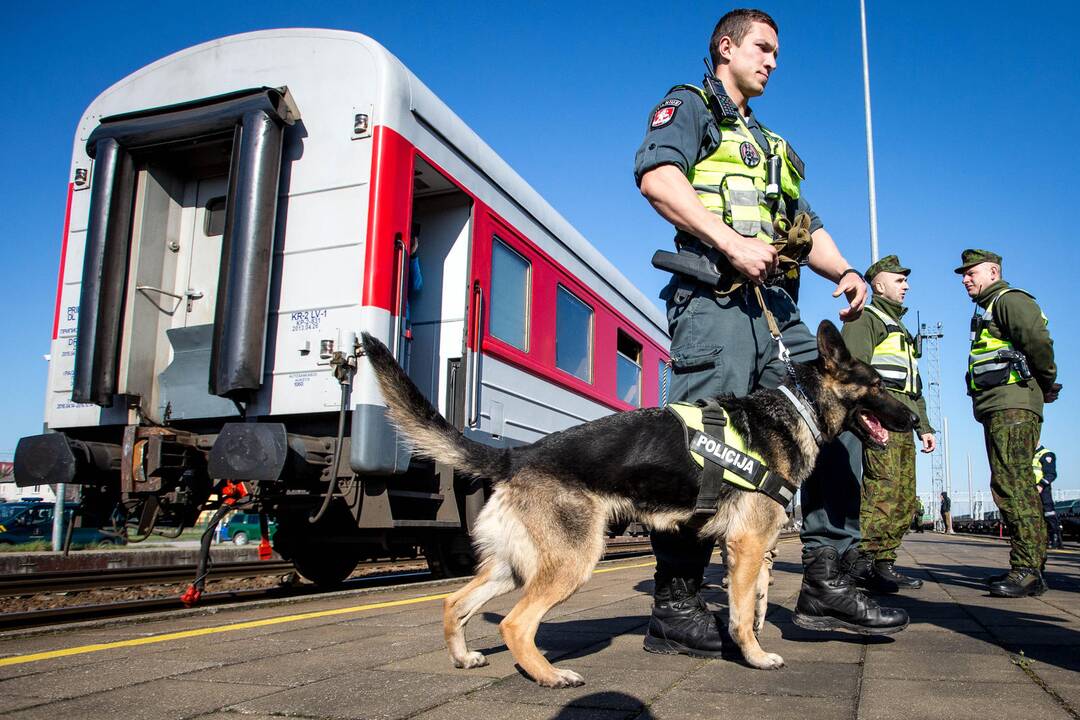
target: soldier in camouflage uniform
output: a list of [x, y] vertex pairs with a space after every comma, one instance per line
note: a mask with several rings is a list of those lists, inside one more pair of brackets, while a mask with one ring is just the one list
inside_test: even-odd
[[984, 436], [991, 472], [991, 492], [1011, 535], [1010, 572], [987, 579], [993, 597], [1019, 597], [1042, 594], [1047, 589], [1041, 571], [1046, 558], [1046, 530], [1031, 461], [1039, 444], [1044, 403], [1055, 402], [1062, 386], [1056, 382], [1053, 342], [1048, 332], [1046, 319], [1030, 293], [1011, 287], [1001, 278], [1001, 256], [989, 251], [968, 249], [962, 253], [962, 265], [956, 269], [969, 296], [976, 304], [972, 327], [967, 379], [968, 394], [972, 397], [975, 418], [984, 425]]
[[[915, 443], [911, 433], [891, 433], [887, 448], [880, 450], [863, 445], [862, 497], [860, 513], [862, 536], [859, 546], [859, 556], [850, 573], [860, 586], [878, 592], [896, 592], [899, 588], [918, 589], [923, 581], [901, 574], [894, 566], [898, 548], [918, 506], [915, 471]], [[869, 267], [864, 276], [874, 291], [871, 302], [858, 318], [844, 324], [843, 337], [851, 354], [877, 368], [889, 392], [920, 418], [914, 434], [920, 438], [922, 452], [932, 452], [936, 445], [934, 431], [928, 420], [918, 371], [916, 345], [901, 319], [908, 310], [903, 304], [908, 288], [909, 269], [902, 266], [896, 255], [889, 255]]]

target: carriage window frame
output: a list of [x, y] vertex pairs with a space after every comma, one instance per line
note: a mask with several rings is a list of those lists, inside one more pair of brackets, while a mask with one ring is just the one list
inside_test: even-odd
[[[642, 385], [643, 371], [642, 367], [643, 349], [642, 344], [628, 333], [620, 329], [617, 332], [615, 363], [616, 397], [621, 401], [635, 407], [642, 407]], [[631, 400], [624, 397], [631, 386], [623, 384], [625, 371], [634, 373], [633, 389], [634, 394]]]
[[[555, 362], [556, 368], [586, 383], [593, 384], [594, 331], [596, 322], [596, 311], [594, 307], [580, 298], [562, 283], [557, 283], [556, 294], [555, 351]], [[581, 337], [583, 330], [585, 339], [585, 355], [583, 365], [579, 354], [574, 359], [564, 356], [560, 358], [560, 347], [565, 348], [573, 344], [572, 338]], [[564, 309], [583, 309], [587, 311], [586, 327], [570, 326], [577, 317], [564, 314]], [[563, 304], [564, 299], [571, 304]], [[582, 368], [585, 375], [579, 373]]]
[[219, 196], [207, 200], [204, 209], [204, 235], [207, 237], [223, 236], [227, 209], [227, 196]]
[[[491, 298], [500, 298], [498, 303], [492, 302], [488, 314], [488, 329], [490, 336], [525, 353], [529, 352], [530, 325], [532, 299], [533, 265], [530, 260], [497, 235], [492, 234], [491, 268]], [[504, 272], [499, 273], [498, 270], [523, 269], [523, 273], [515, 277], [522, 277], [521, 286], [522, 299], [520, 307], [520, 317], [515, 313], [508, 313], [507, 310], [518, 310], [508, 306], [507, 297], [512, 296], [500, 291], [498, 284], [501, 277], [504, 281], [510, 277]], [[521, 264], [514, 268], [508, 265], [501, 267], [496, 264], [501, 250], [507, 254], [502, 257], [519, 260]], [[514, 339], [499, 333], [506, 331], [508, 326], [503, 323], [512, 323], [515, 333], [520, 329], [520, 343]]]

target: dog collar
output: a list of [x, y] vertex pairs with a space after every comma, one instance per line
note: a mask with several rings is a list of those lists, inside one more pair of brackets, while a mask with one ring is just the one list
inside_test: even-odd
[[782, 385], [778, 388], [793, 405], [802, 420], [810, 430], [815, 441], [819, 446], [823, 444], [823, 437], [815, 418], [811, 407], [808, 402], [799, 397], [786, 386]]

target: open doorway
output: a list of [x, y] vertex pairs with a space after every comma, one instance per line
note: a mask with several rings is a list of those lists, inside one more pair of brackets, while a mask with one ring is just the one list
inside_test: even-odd
[[471, 235], [472, 199], [419, 156], [414, 169], [411, 244], [413, 251], [407, 283], [406, 347], [405, 360], [409, 375], [428, 399], [449, 419], [461, 414], [454, 399], [463, 395], [455, 389], [454, 376], [458, 376], [464, 344], [468, 278], [469, 241]]

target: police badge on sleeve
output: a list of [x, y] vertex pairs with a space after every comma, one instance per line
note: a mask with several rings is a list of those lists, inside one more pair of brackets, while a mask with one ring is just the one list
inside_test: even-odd
[[683, 102], [675, 97], [664, 101], [658, 105], [650, 123], [650, 129], [657, 129], [665, 126], [671, 123], [675, 116], [677, 109]]

